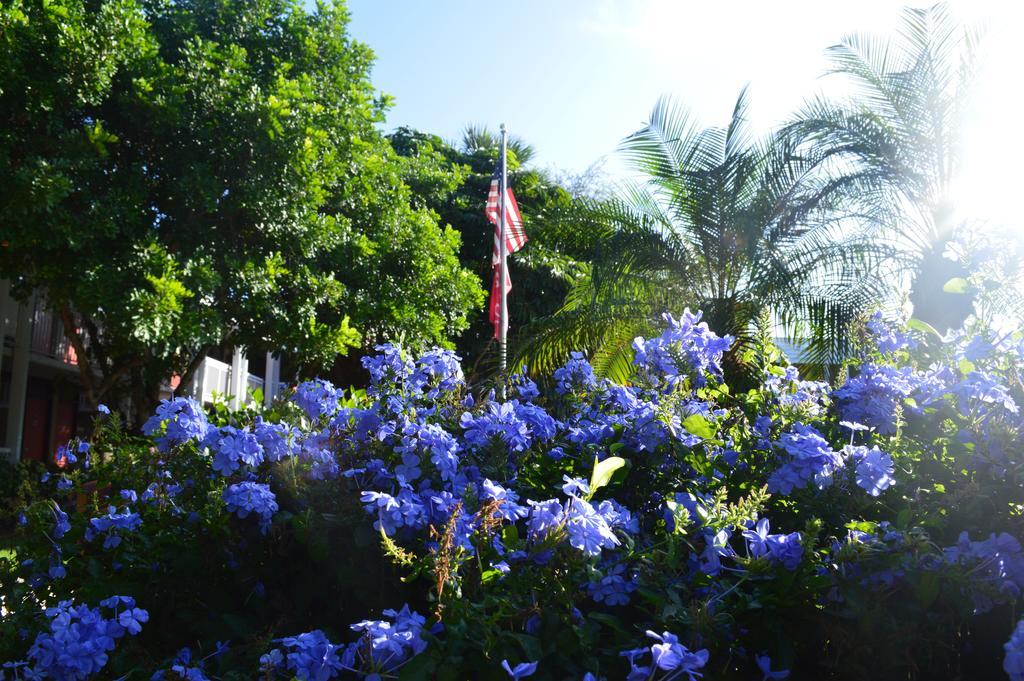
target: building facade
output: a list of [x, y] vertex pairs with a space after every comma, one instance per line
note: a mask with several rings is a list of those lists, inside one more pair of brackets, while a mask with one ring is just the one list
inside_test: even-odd
[[[48, 309], [42, 294], [33, 295], [28, 301], [20, 302], [10, 296], [9, 280], [0, 280], [0, 458], [12, 462], [23, 460], [47, 460], [62, 445], [75, 436], [87, 434], [94, 412], [79, 387], [78, 359], [58, 317]], [[265, 402], [269, 404], [284, 386], [280, 378], [281, 362], [275, 354], [265, 353], [252, 362], [243, 348], [233, 348], [226, 356], [205, 358], [187, 389], [180, 392], [194, 397], [205, 404], [213, 401], [215, 395], [226, 396], [232, 406], [237, 408], [250, 401], [254, 390], [262, 390]], [[166, 399], [178, 385], [172, 377], [160, 396]]]

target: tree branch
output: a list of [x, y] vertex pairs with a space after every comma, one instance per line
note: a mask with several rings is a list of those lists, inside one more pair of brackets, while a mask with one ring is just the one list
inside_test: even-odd
[[87, 400], [95, 408], [98, 404], [98, 395], [96, 389], [96, 375], [93, 370], [93, 366], [79, 332], [77, 323], [69, 306], [65, 303], [59, 306], [58, 311], [66, 337], [70, 340], [75, 350], [79, 372]]

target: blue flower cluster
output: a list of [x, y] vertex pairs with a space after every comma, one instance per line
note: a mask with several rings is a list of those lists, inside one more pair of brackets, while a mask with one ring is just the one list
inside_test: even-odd
[[273, 516], [279, 510], [275, 495], [270, 489], [269, 485], [255, 482], [242, 482], [228, 486], [223, 493], [223, 499], [229, 511], [235, 513], [241, 520], [247, 517], [251, 513], [260, 517], [260, 530], [265, 534], [269, 529]]
[[730, 336], [719, 337], [711, 331], [706, 323], [700, 321], [702, 312], [692, 313], [686, 308], [678, 320], [667, 312], [663, 317], [668, 327], [658, 338], [647, 340], [640, 337], [634, 340], [633, 347], [635, 354], [634, 364], [651, 380], [658, 384], [664, 382], [671, 388], [684, 378], [690, 377], [696, 386], [703, 386], [706, 382], [705, 373], [721, 378], [722, 374], [721, 358], [732, 345], [734, 338]]
[[1009, 677], [1010, 681], [1024, 681], [1024, 618], [1017, 625], [1009, 640], [1004, 644], [1005, 656], [1003, 664], [1003, 668]]
[[827, 399], [830, 392], [830, 387], [826, 382], [801, 380], [798, 369], [793, 366], [786, 366], [780, 373], [768, 372], [765, 377], [763, 387], [775, 397], [780, 407], [784, 410], [793, 411], [800, 417], [819, 417], [825, 414], [827, 407]]
[[748, 555], [755, 559], [765, 557], [770, 561], [781, 565], [788, 570], [794, 570], [798, 567], [803, 556], [802, 535], [798, 532], [787, 534], [769, 534], [770, 525], [768, 518], [761, 518], [753, 529], [744, 530], [743, 535], [747, 543]]
[[190, 441], [201, 441], [206, 435], [209, 425], [205, 412], [201, 404], [192, 398], [178, 397], [171, 400], [164, 400], [157, 408], [155, 414], [146, 421], [142, 428], [144, 435], [155, 436], [163, 430], [163, 434], [155, 439], [162, 452]]
[[945, 562], [962, 566], [970, 578], [971, 594], [977, 612], [989, 611], [994, 603], [1018, 600], [1024, 590], [1024, 552], [1018, 539], [1007, 533], [992, 534], [985, 540], [971, 541], [967, 532], [963, 532], [955, 545], [944, 549]]
[[906, 401], [919, 385], [920, 379], [910, 367], [898, 368], [886, 365], [869, 364], [862, 365], [860, 373], [848, 379], [845, 384], [833, 392], [833, 397], [837, 400], [841, 416], [846, 420], [867, 425], [874, 428], [881, 434], [889, 434], [896, 431], [897, 410], [906, 406]]
[[565, 395], [573, 393], [584, 393], [597, 389], [600, 383], [592, 367], [581, 352], [573, 351], [569, 359], [561, 368], [555, 370], [553, 377], [556, 382], [556, 392], [561, 395]]
[[647, 630], [646, 636], [659, 641], [648, 648], [640, 648], [624, 651], [619, 654], [628, 659], [631, 668], [626, 681], [646, 681], [650, 679], [678, 679], [685, 675], [692, 681], [703, 675], [699, 670], [707, 664], [710, 653], [705, 649], [693, 652], [679, 642], [678, 636], [666, 631], [660, 634]]
[[[28, 652], [27, 661], [4, 665], [27, 679], [53, 678], [65, 681], [77, 681], [86, 679], [96, 674], [106, 666], [109, 653], [116, 647], [116, 642], [127, 634], [134, 635], [140, 632], [144, 623], [149, 619], [148, 612], [137, 607], [134, 598], [116, 595], [101, 602], [99, 608], [91, 608], [86, 605], [76, 605], [70, 600], [62, 601], [44, 612], [50, 620], [49, 631], [38, 633]], [[106, 616], [101, 609], [112, 612]]]
[[119, 513], [115, 506], [110, 506], [106, 515], [91, 519], [85, 533], [85, 541], [91, 541], [101, 534], [104, 538], [103, 549], [109, 549], [117, 547], [123, 541], [119, 531], [128, 532], [134, 532], [142, 526], [142, 520], [138, 513], [132, 512], [126, 507]]
[[619, 606], [629, 604], [630, 595], [637, 587], [635, 576], [626, 575], [626, 566], [619, 562], [603, 572], [597, 581], [588, 582], [586, 586], [591, 596], [595, 602], [604, 603], [610, 606]]
[[[941, 598], [955, 592], [977, 612], [1019, 601], [1024, 590], [1024, 551], [1012, 531], [1012, 518], [982, 526], [984, 541], [971, 541], [966, 531], [955, 545], [940, 550], [962, 528], [980, 528], [958, 509], [941, 508], [941, 523], [932, 515], [946, 488], [971, 491], [991, 479], [1018, 486], [1021, 460], [1017, 443], [1024, 434], [1018, 362], [993, 349], [958, 344], [959, 362], [928, 345], [928, 368], [889, 366], [917, 341], [873, 317], [869, 329], [880, 348], [838, 389], [802, 379], [796, 367], [768, 367], [758, 388], [732, 392], [717, 383], [731, 338], [716, 336], [689, 310], [656, 339], [637, 338], [634, 380], [623, 386], [598, 377], [584, 355], [576, 352], [554, 375], [554, 395], [544, 395], [525, 370], [512, 376], [499, 400], [494, 390], [470, 394], [456, 354], [438, 349], [410, 357], [399, 346], [378, 345], [379, 355], [363, 358], [370, 388], [363, 392], [339, 390], [324, 380], [299, 384], [287, 404], [209, 424], [199, 405], [185, 397], [162, 403], [145, 430], [160, 444], [145, 482], [131, 474], [118, 482], [123, 506], [78, 515], [73, 522], [55, 501], [23, 512], [19, 530], [47, 537], [46, 552], [18, 566], [29, 589], [77, 590], [72, 528], [83, 529], [87, 542], [101, 538], [113, 550], [131, 532], [157, 532], [168, 517], [180, 526], [204, 525], [189, 504], [197, 501], [219, 519], [255, 517], [265, 538], [239, 535], [225, 562], [234, 570], [261, 569], [241, 557], [251, 547], [291, 537], [292, 525], [275, 519], [330, 495], [339, 502], [330, 520], [371, 524], [383, 536], [381, 554], [429, 579], [425, 602], [436, 603], [439, 649], [431, 657], [482, 643], [446, 640], [467, 625], [492, 627], [479, 638], [490, 642], [512, 632], [547, 650], [542, 633], [556, 621], [603, 629], [608, 621], [644, 622], [639, 628], [672, 629], [685, 624], [678, 603], [662, 608], [656, 594], [668, 590], [683, 604], [700, 604], [710, 617], [691, 639], [695, 653], [670, 632], [648, 632], [654, 643], [622, 653], [615, 661], [629, 679], [695, 679], [704, 673], [709, 651], [728, 646], [732, 665], [741, 673], [783, 680], [791, 673], [763, 653], [733, 614], [753, 603], [773, 603], [781, 613], [790, 605], [829, 614], [853, 589], [915, 587], [922, 574], [942, 584]], [[303, 679], [392, 678], [428, 647], [427, 619], [406, 607], [350, 626], [359, 638], [349, 643], [333, 643], [324, 630], [280, 638], [260, 660], [260, 677]], [[128, 599], [104, 602], [123, 631], [107, 638], [88, 633], [95, 675], [116, 638], [137, 632], [148, 615]], [[555, 661], [524, 646], [531, 661], [501, 663], [512, 680], [540, 674], [559, 676]], [[207, 678], [203, 662], [184, 650], [153, 679]], [[56, 497], [67, 506], [68, 491], [84, 480], [77, 469], [78, 447], [63, 450]], [[927, 495], [913, 498], [914, 513], [890, 524], [875, 514], [898, 514], [918, 485], [924, 465], [943, 468]], [[50, 633], [40, 634], [39, 652], [56, 636], [56, 620], [95, 621], [88, 608], [55, 616]], [[108, 561], [116, 575], [127, 550], [103, 552], [93, 543], [74, 548]], [[65, 662], [33, 652], [20, 664], [18, 674]], [[1020, 670], [1020, 631], [1006, 645], [1006, 670]], [[534, 585], [564, 584], [557, 606]], [[451, 593], [482, 598], [467, 609]], [[777, 525], [806, 531], [773, 533], [768, 518]], [[614, 652], [631, 644], [627, 638], [610, 648]]]
[[894, 325], [890, 324], [885, 321], [881, 312], [877, 312], [867, 321], [866, 326], [879, 352], [883, 354], [893, 353], [902, 350], [914, 350], [917, 346], [917, 341], [909, 332], [901, 331]]
[[365, 620], [350, 626], [352, 630], [360, 633], [359, 639], [347, 645], [333, 644], [322, 631], [318, 630], [280, 639], [281, 648], [273, 650], [261, 657], [261, 670], [269, 677], [285, 669], [301, 681], [328, 681], [347, 671], [367, 679], [391, 677], [406, 663], [425, 649], [427, 645], [421, 635], [426, 619], [406, 606], [399, 611], [385, 610], [383, 614], [391, 620]]
[[848, 445], [843, 448], [843, 453], [849, 461], [853, 461], [856, 465], [856, 484], [868, 492], [871, 496], [876, 497], [895, 483], [894, 474], [894, 461], [890, 455], [879, 450], [877, 445], [869, 449], [864, 446]]
[[811, 426], [795, 423], [790, 432], [782, 435], [774, 444], [786, 454], [781, 466], [772, 473], [767, 482], [769, 491], [774, 493], [789, 494], [794, 489], [801, 489], [812, 483], [820, 490], [832, 485], [833, 475], [845, 465], [842, 456], [832, 449], [821, 433]]
[[318, 419], [323, 416], [332, 416], [340, 407], [340, 393], [329, 381], [317, 379], [300, 383], [296, 388], [293, 398], [297, 405], [312, 419]]

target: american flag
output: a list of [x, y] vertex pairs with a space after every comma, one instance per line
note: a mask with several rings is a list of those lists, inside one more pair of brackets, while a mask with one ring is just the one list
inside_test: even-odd
[[[491, 295], [489, 309], [489, 319], [495, 328], [495, 338], [500, 338], [501, 312], [501, 286], [500, 281], [501, 273], [500, 250], [500, 211], [499, 202], [501, 178], [500, 160], [492, 177], [484, 215], [495, 225], [492, 255], [492, 266], [493, 274]], [[506, 186], [505, 198], [506, 220], [506, 240], [507, 254], [512, 254], [520, 250], [527, 240], [517, 202], [511, 187]], [[511, 290], [511, 281], [505, 267], [506, 292]]]

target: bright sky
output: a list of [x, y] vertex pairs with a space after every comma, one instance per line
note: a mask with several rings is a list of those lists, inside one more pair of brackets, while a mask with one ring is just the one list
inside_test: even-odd
[[[350, 0], [353, 35], [373, 48], [377, 56], [373, 83], [396, 99], [387, 126], [408, 125], [455, 140], [466, 123], [484, 123], [496, 130], [501, 121], [537, 149], [539, 164], [578, 171], [613, 151], [620, 139], [640, 127], [659, 95], [671, 94], [687, 105], [705, 125], [724, 125], [742, 85], [751, 84], [751, 121], [756, 131], [766, 131], [800, 106], [802, 100], [831, 81], [819, 79], [826, 66], [823, 50], [851, 31], [890, 34], [898, 25], [902, 2], [797, 0], [766, 2], [759, 0], [514, 0], [502, 3], [472, 0]], [[968, 126], [964, 202], [974, 215], [1024, 224], [1018, 214], [1022, 157], [1022, 49], [1024, 11], [1015, 0], [954, 0], [949, 4], [955, 16], [988, 25], [986, 70], [982, 73]]]

